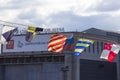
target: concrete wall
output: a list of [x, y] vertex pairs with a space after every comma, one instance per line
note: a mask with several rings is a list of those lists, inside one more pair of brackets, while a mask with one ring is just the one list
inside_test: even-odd
[[3, 67], [4, 66], [0, 66], [0, 80], [63, 80], [63, 72], [61, 71], [61, 67], [64, 65], [60, 63], [44, 63], [42, 64], [31, 64], [27, 65], [29, 64], [21, 65], [18, 64], [14, 65], [6, 65]]

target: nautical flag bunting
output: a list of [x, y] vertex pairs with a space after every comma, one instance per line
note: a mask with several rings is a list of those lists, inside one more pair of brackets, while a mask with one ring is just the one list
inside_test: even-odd
[[17, 30], [17, 27], [5, 26], [3, 26], [2, 31], [0, 42], [3, 44], [5, 44], [10, 41], [14, 34]]
[[66, 36], [58, 34], [54, 34], [50, 36], [52, 37], [51, 38], [48, 44], [48, 51], [57, 52], [61, 53], [62, 51], [67, 38]]
[[71, 36], [69, 37], [68, 37], [64, 46], [64, 50], [70, 50], [70, 51], [74, 50], [74, 38], [75, 37]]
[[100, 58], [108, 60], [109, 62], [113, 62], [113, 61], [117, 55], [120, 49], [120, 45], [108, 43], [104, 43], [104, 48], [101, 54]]
[[87, 39], [79, 38], [77, 43], [75, 47], [74, 55], [78, 55], [77, 56], [81, 54], [84, 50], [84, 49], [94, 43], [94, 41], [92, 40]]
[[43, 31], [43, 28], [39, 28], [31, 26], [28, 26], [26, 37], [26, 41], [30, 41], [28, 42], [32, 41], [32, 39], [39, 33], [37, 32]]

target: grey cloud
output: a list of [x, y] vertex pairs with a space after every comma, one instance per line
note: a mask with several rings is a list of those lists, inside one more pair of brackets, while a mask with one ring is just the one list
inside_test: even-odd
[[102, 2], [98, 4], [95, 8], [92, 8], [98, 11], [113, 11], [120, 10], [120, 1], [118, 0], [103, 0]]
[[29, 22], [29, 24], [31, 24], [35, 26], [39, 26], [46, 23], [43, 21], [45, 20], [41, 19], [41, 15], [37, 13], [36, 9], [32, 9], [28, 11], [23, 12], [25, 11], [23, 11], [20, 13], [18, 13], [20, 14], [16, 17], [21, 20], [25, 20]]
[[29, 21], [33, 24], [32, 25], [41, 27], [44, 23], [45, 25], [45, 21], [40, 18], [36, 18], [38, 19], [32, 19]]
[[19, 19], [23, 20], [27, 20], [31, 23], [30, 24], [37, 26], [46, 25], [49, 27], [55, 27], [53, 26], [60, 27], [64, 27], [66, 31], [81, 31], [89, 28], [94, 27], [107, 30], [118, 30], [118, 29], [120, 30], [119, 26], [120, 16], [114, 17], [113, 17], [109, 15], [102, 14], [102, 15], [86, 16], [79, 16], [72, 12], [73, 11], [60, 12], [56, 14], [54, 14], [50, 16], [45, 19], [40, 18], [43, 17], [39, 14], [37, 14], [36, 10], [32, 9], [34, 10], [31, 10], [27, 12], [21, 12], [18, 16]]
[[78, 16], [71, 12], [63, 12], [59, 13], [55, 15], [48, 17], [51, 18], [51, 22], [50, 20], [49, 24], [55, 24], [61, 27], [64, 27], [66, 31], [80, 31], [93, 27], [104, 29], [109, 30], [114, 30], [112, 29], [117, 30], [119, 29], [119, 20], [113, 17], [111, 17], [108, 15], [103, 15], [89, 16], [85, 17], [87, 16]]
[[36, 17], [37, 15], [36, 10], [34, 9], [30, 9], [32, 10], [26, 11], [24, 12], [23, 10], [18, 16], [19, 19], [31, 19]]
[[31, 7], [31, 8], [42, 4], [40, 3], [36, 0], [30, 0], [32, 1], [28, 0], [11, 0], [7, 2], [5, 3], [7, 4], [3, 5], [1, 3], [0, 8], [1, 10], [10, 9], [23, 9], [27, 7]]

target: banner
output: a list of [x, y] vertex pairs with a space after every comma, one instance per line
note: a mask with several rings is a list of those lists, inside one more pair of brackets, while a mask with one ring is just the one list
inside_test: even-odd
[[37, 35], [31, 42], [27, 42], [25, 39], [26, 36], [12, 36], [14, 37], [10, 40], [11, 41], [7, 43], [9, 44], [3, 45], [3, 53], [8, 52], [30, 52], [34, 51], [32, 52], [37, 51], [47, 51], [48, 42], [49, 42], [51, 34], [43, 35], [45, 34], [41, 35]]
[[[41, 35], [37, 35], [31, 42], [26, 41], [26, 35], [22, 36], [18, 35], [17, 36], [13, 36], [11, 40], [5, 45], [3, 45], [3, 49], [2, 51], [3, 53], [7, 53], [11, 52], [9, 53], [14, 52], [31, 52], [44, 51], [48, 51], [48, 45], [50, 38], [52, 34], [39, 34]], [[69, 36], [73, 35], [73, 33], [63, 33], [63, 35]]]

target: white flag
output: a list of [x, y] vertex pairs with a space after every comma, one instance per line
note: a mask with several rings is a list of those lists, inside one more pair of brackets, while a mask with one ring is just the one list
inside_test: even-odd
[[108, 60], [110, 62], [112, 62], [114, 60], [118, 53], [120, 49], [120, 45], [108, 43], [104, 43], [104, 48], [100, 57], [100, 58]]
[[5, 26], [3, 26], [2, 31], [2, 33], [0, 39], [0, 43], [5, 44], [9, 41], [10, 41], [14, 34], [17, 30], [17, 27]]

